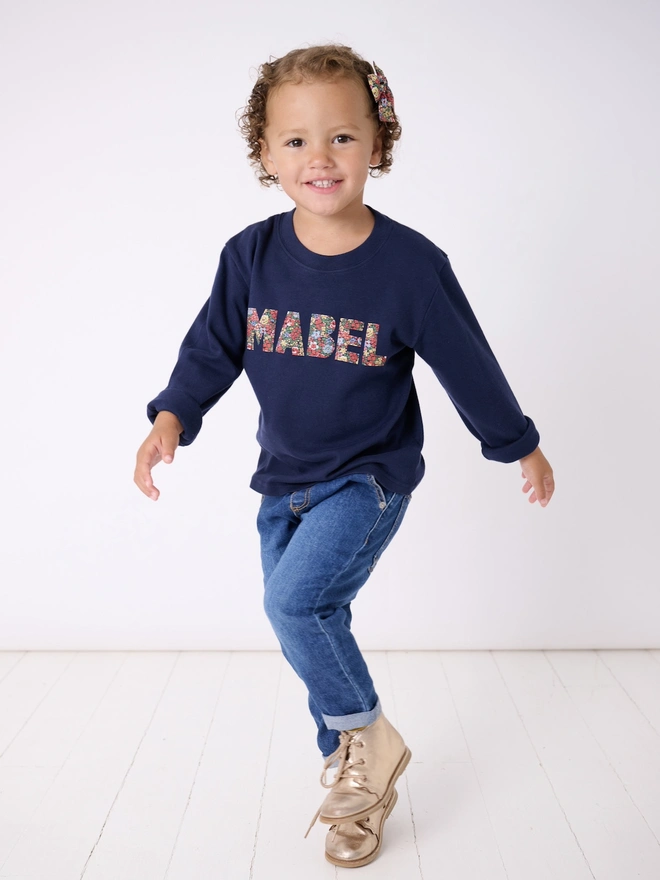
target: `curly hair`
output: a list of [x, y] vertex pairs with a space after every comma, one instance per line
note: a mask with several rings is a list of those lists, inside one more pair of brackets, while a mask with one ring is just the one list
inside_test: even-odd
[[382, 152], [380, 164], [369, 167], [369, 174], [375, 178], [389, 172], [392, 162], [393, 143], [401, 137], [401, 125], [395, 112], [392, 119], [384, 122], [379, 120], [378, 108], [367, 79], [368, 74], [376, 73], [370, 65], [349, 47], [339, 44], [328, 44], [293, 50], [284, 56], [261, 65], [258, 72], [258, 77], [245, 107], [240, 110], [239, 128], [249, 147], [248, 157], [261, 184], [267, 187], [277, 182], [277, 178], [267, 173], [262, 163], [260, 139], [264, 138], [268, 94], [283, 83], [297, 83], [322, 79], [331, 81], [343, 76], [363, 85], [368, 96], [372, 115], [377, 127], [377, 133], [382, 139]]

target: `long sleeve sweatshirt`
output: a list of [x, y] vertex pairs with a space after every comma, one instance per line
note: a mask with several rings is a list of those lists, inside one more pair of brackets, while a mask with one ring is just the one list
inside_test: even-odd
[[540, 439], [532, 420], [523, 414], [451, 267], [447, 254], [419, 233], [370, 208], [376, 221], [368, 240], [352, 251], [331, 257], [308, 251], [295, 235], [292, 210], [249, 226], [225, 243], [210, 295], [184, 338], [167, 387], [146, 406], [152, 423], [161, 409], [175, 413], [183, 426], [179, 445], [192, 444], [202, 425], [202, 419], [244, 369], [260, 404], [257, 439], [262, 450], [250, 486], [261, 494], [278, 495], [351, 473], [371, 473], [386, 489], [409, 494], [424, 474], [422, 419], [412, 374], [416, 352], [429, 364], [470, 432], [479, 440], [485, 458], [510, 463], [532, 453]]

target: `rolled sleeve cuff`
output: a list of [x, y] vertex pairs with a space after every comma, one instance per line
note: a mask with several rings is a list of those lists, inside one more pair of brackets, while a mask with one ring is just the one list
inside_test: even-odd
[[485, 458], [489, 460], [505, 463], [511, 463], [519, 460], [530, 454], [538, 447], [540, 440], [540, 435], [533, 422], [529, 417], [525, 416], [527, 423], [527, 428], [523, 435], [513, 442], [504, 446], [496, 447], [490, 447], [482, 442], [482, 453]]
[[189, 445], [194, 441], [202, 426], [202, 412], [198, 403], [186, 393], [175, 390], [169, 390], [162, 393], [147, 404], [147, 416], [153, 425], [159, 411], [168, 411], [176, 415], [184, 428], [179, 437], [179, 445], [184, 446]]

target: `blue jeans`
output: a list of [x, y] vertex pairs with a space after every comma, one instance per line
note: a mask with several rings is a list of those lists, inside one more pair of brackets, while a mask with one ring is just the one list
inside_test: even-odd
[[286, 659], [307, 687], [309, 708], [318, 728], [317, 743], [325, 758], [339, 745], [339, 731], [367, 725], [376, 720], [382, 709], [365, 661], [351, 632], [351, 602], [367, 579], [399, 527], [411, 497], [383, 489], [370, 474], [355, 474], [320, 483], [282, 496], [263, 496], [257, 520], [265, 585], [264, 608], [276, 634]]

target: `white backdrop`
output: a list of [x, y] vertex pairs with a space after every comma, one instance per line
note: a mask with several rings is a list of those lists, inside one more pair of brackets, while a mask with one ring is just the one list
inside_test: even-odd
[[0, 232], [2, 427], [2, 649], [277, 649], [263, 606], [255, 518], [260, 498], [247, 487], [256, 462], [256, 404], [244, 376], [208, 415], [198, 440], [154, 471], [162, 499], [152, 503], [132, 483], [135, 452], [150, 428], [144, 407], [167, 383], [181, 339], [209, 293], [222, 244], [245, 225], [291, 207], [283, 193], [262, 191], [248, 166], [235, 115], [249, 94], [257, 65], [294, 47], [329, 40], [344, 42], [385, 69], [405, 131], [388, 178], [367, 183], [366, 203], [428, 235], [447, 253], [521, 404], [540, 429], [543, 449], [556, 471], [557, 493], [547, 510], [527, 504], [518, 467], [487, 462], [428, 368], [419, 362], [416, 375], [425, 418], [427, 475], [415, 494], [402, 529], [355, 605], [354, 628], [363, 649], [660, 647], [655, 447], [658, 437], [658, 365], [660, 18], [657, 5], [640, 0], [516, 2], [389, 0], [363, 5], [340, 0], [324, 8], [290, 0], [236, 4], [135, 0], [2, 3], [0, 24], [2, 225]]

